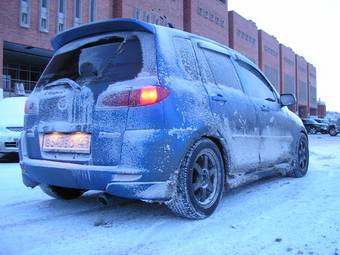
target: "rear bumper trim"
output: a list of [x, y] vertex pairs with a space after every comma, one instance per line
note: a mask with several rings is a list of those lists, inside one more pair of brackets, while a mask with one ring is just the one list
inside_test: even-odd
[[73, 163], [56, 161], [31, 159], [25, 157], [24, 159], [20, 161], [20, 165], [24, 166], [27, 165], [34, 167], [42, 167], [58, 169], [65, 169], [83, 171], [109, 172], [113, 174], [129, 174], [134, 175], [143, 173], [143, 171], [139, 169], [129, 168], [117, 166], [111, 166], [89, 165], [77, 164]]
[[99, 190], [104, 191], [116, 196], [132, 199], [137, 199], [149, 201], [167, 201], [171, 196], [171, 185], [169, 181], [163, 181], [143, 180], [142, 170], [136, 169], [130, 169], [125, 166], [103, 166], [83, 165], [70, 163], [42, 160], [30, 159], [25, 157], [20, 162], [22, 170], [22, 175], [24, 184], [29, 187], [34, 187], [43, 184], [88, 190]]

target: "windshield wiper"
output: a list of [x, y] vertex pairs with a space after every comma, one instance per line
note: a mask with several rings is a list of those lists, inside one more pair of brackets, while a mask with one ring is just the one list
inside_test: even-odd
[[111, 64], [113, 59], [117, 56], [123, 52], [123, 47], [126, 43], [127, 41], [127, 37], [124, 37], [124, 38], [117, 48], [113, 55], [112, 56], [111, 61], [108, 61], [101, 69], [100, 75], [97, 76], [101, 77], [104, 72], [105, 69]]

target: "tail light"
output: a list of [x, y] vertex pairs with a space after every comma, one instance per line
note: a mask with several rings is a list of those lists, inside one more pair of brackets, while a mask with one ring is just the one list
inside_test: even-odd
[[26, 100], [25, 105], [25, 106], [24, 110], [25, 114], [37, 114], [38, 112], [38, 108], [37, 104], [33, 101]]
[[157, 86], [146, 86], [141, 88], [124, 91], [114, 92], [104, 97], [99, 104], [104, 107], [110, 107], [127, 106], [132, 107], [145, 106], [155, 104], [163, 100], [169, 95], [169, 91], [165, 88]]

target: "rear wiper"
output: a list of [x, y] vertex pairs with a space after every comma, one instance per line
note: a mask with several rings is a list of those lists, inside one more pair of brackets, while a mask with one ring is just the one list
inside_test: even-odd
[[125, 36], [124, 39], [120, 44], [115, 52], [113, 56], [114, 57], [122, 53], [123, 50], [122, 49], [125, 44], [126, 44], [127, 40], [127, 39]]
[[110, 60], [112, 61], [107, 61], [107, 62], [101, 69], [100, 78], [101, 76], [104, 72], [107, 67], [111, 64], [113, 59], [117, 56], [123, 52], [123, 47], [126, 43], [127, 41], [127, 37], [124, 37], [123, 41], [120, 44], [114, 53], [111, 59]]

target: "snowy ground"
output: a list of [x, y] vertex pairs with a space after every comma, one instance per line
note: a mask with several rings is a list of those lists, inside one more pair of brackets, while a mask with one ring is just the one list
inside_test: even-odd
[[202, 221], [193, 221], [174, 217], [165, 207], [157, 204], [147, 204], [140, 202], [117, 199], [112, 207], [103, 206], [96, 201], [98, 193], [89, 193], [80, 199], [66, 202], [49, 198], [38, 189], [30, 190], [21, 183], [20, 169], [18, 163], [0, 163], [0, 255], [19, 254], [146, 254], [180, 254], [230, 254], [252, 255], [257, 254], [309, 254], [331, 255], [340, 254], [340, 136], [334, 137], [325, 135], [310, 137], [311, 156], [310, 171], [306, 177], [301, 179], [283, 178], [274, 178], [261, 181], [241, 188], [225, 195], [218, 209], [212, 217]]

